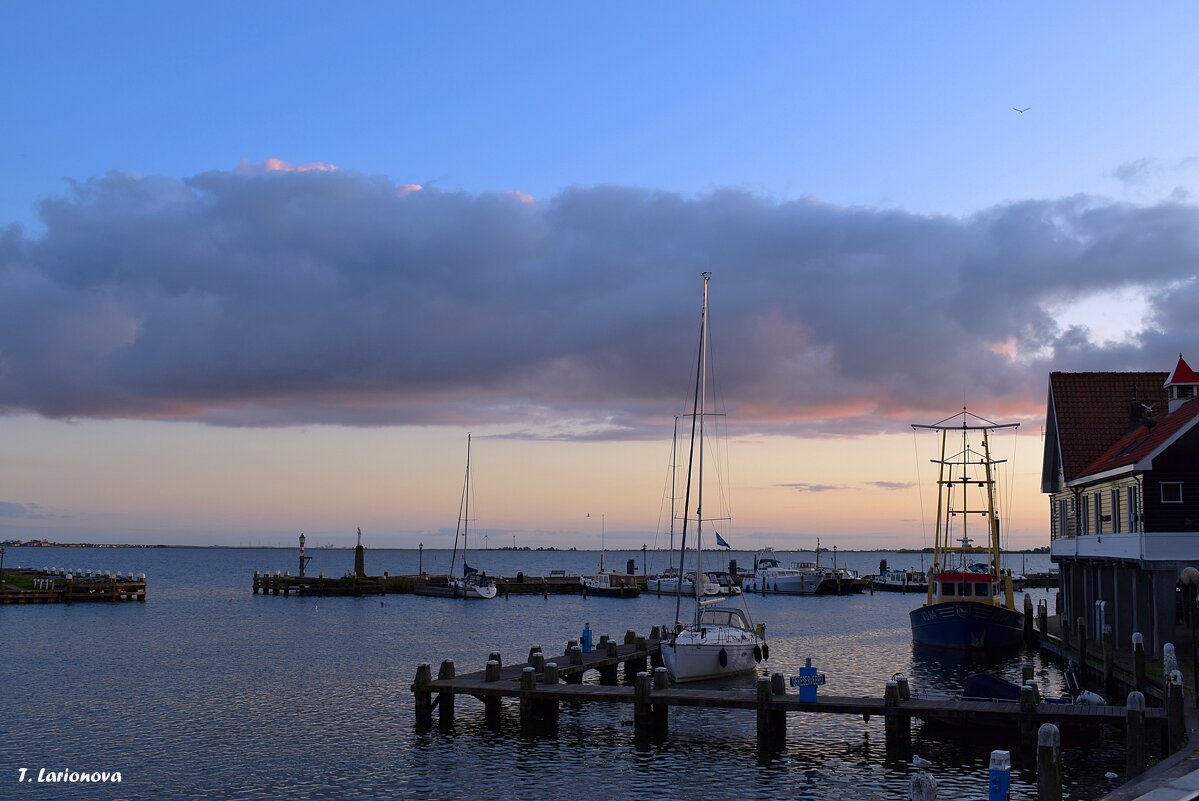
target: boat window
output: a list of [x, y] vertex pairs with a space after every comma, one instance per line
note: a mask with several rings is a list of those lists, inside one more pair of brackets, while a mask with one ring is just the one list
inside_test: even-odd
[[979, 597], [987, 597], [989, 594], [989, 584], [985, 583], [976, 583], [974, 586], [975, 595]]
[[941, 586], [941, 594], [945, 596], [954, 596], [956, 593], [955, 589], [956, 587], [955, 583], [951, 582], [943, 582]]

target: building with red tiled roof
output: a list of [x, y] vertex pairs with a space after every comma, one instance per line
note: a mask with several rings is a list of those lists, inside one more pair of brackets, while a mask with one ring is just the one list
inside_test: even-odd
[[1054, 373], [1050, 375], [1041, 490], [1051, 496], [1051, 556], [1061, 567], [1062, 616], [1067, 628], [1081, 617], [1085, 622], [1088, 638], [1101, 639], [1104, 626], [1110, 626], [1117, 644], [1128, 645], [1133, 631], [1144, 634], [1147, 649], [1156, 654], [1173, 637], [1176, 586], [1183, 567], [1199, 564], [1199, 402], [1191, 403], [1199, 392], [1199, 378], [1181, 357], [1171, 373]]

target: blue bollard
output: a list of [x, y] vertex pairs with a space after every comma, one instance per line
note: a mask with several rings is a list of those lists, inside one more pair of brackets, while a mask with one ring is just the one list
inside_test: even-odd
[[593, 649], [593, 642], [592, 633], [589, 627], [589, 623], [585, 623], [584, 629], [581, 634], [580, 641], [581, 649], [583, 653], [590, 653]]
[[989, 788], [988, 801], [1007, 801], [1009, 797], [1011, 765], [1010, 752], [1003, 750], [995, 750], [991, 752], [989, 775]]
[[799, 673], [800, 677], [811, 677], [812, 683], [801, 685], [799, 689], [799, 701], [813, 701], [817, 700], [817, 687], [814, 682], [817, 675], [817, 669], [813, 667], [811, 658], [805, 658], [805, 666], [800, 668]]

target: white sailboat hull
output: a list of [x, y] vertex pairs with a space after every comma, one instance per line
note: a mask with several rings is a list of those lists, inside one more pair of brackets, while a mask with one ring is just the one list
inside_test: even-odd
[[[676, 682], [687, 682], [735, 675], [755, 670], [762, 655], [762, 641], [753, 633], [729, 627], [713, 627], [709, 626], [700, 631], [690, 628], [679, 633], [673, 642], [663, 644], [661, 651], [665, 665]], [[725, 651], [725, 664], [721, 664], [720, 652]]]

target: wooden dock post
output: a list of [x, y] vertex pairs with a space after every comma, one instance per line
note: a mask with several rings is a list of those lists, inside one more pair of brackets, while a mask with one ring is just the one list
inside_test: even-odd
[[1022, 684], [1035, 680], [1034, 666], [1031, 662], [1027, 662], [1022, 665]]
[[[542, 652], [542, 648], [538, 644], [530, 647], [528, 655], [527, 662], [532, 663], [535, 655]], [[567, 654], [576, 642], [573, 640], [568, 642], [566, 649]]]
[[[549, 730], [553, 731], [557, 729], [559, 721], [560, 706], [557, 700], [548, 699], [540, 702], [540, 713], [546, 723]], [[542, 685], [557, 686], [559, 682], [559, 677], [557, 664], [553, 662], [544, 663], [542, 678]]]
[[534, 668], [536, 673], [543, 673], [545, 668], [546, 661], [544, 654], [540, 651], [538, 651], [532, 655], [530, 661], [531, 666]]
[[500, 663], [496, 660], [487, 660], [485, 671], [485, 681], [490, 682], [495, 682], [500, 680], [501, 676], [501, 668]]
[[[669, 723], [669, 706], [665, 704], [652, 704], [652, 710], [654, 731], [659, 734], [664, 734], [668, 731]], [[670, 679], [668, 670], [662, 666], [654, 668], [653, 674], [653, 687], [654, 691], [668, 689], [670, 685]]]
[[1051, 723], [1044, 723], [1039, 729], [1037, 739], [1037, 801], [1062, 801], [1063, 795], [1060, 749], [1060, 733], [1058, 727]]
[[758, 678], [756, 687], [757, 695], [757, 745], [760, 750], [774, 751], [779, 749], [785, 742], [785, 711], [771, 710], [767, 705], [771, 702], [773, 695], [771, 678], [764, 676]]
[[1085, 682], [1089, 669], [1087, 661], [1087, 631], [1085, 619], [1079, 615], [1076, 622], [1076, 630], [1078, 657], [1078, 679], [1080, 683]]
[[536, 690], [536, 676], [534, 668], [528, 665], [523, 670], [520, 680], [520, 688], [522, 692], [519, 699], [520, 711], [520, 718], [522, 733], [529, 733], [532, 724], [537, 718], [537, 703], [527, 695], [527, 691]]
[[[618, 664], [613, 663], [599, 668], [600, 680], [600, 685], [611, 686], [616, 686], [619, 682], [618, 669]], [[618, 655], [618, 645], [615, 641], [607, 640], [604, 645], [604, 653], [607, 658], [611, 659]]]
[[905, 674], [897, 674], [894, 678], [897, 685], [898, 697], [898, 701], [907, 701], [911, 699], [910, 690], [910, 684]]
[[417, 667], [417, 671], [412, 688], [415, 698], [415, 705], [416, 721], [418, 728], [426, 728], [431, 725], [432, 709], [432, 693], [428, 688], [432, 681], [431, 667], [430, 663], [420, 663]]
[[627, 630], [624, 636], [624, 644], [629, 645], [634, 644], [636, 639], [636, 632], [633, 630]]
[[1039, 632], [1041, 637], [1048, 637], [1048, 605], [1046, 600], [1042, 599], [1038, 604], [1038, 614]]
[[635, 676], [634, 707], [634, 735], [643, 735], [648, 733], [652, 727], [653, 717], [650, 699], [652, 692], [652, 680], [648, 672], [642, 671]]
[[[494, 696], [481, 696], [485, 709], [485, 724], [492, 731], [499, 731], [501, 716], [501, 698]], [[485, 670], [485, 682], [499, 682], [501, 677], [501, 662], [497, 659], [488, 659]], [[498, 657], [499, 653], [493, 653], [492, 657]]]
[[[770, 715], [770, 727], [776, 738], [785, 741], [786, 733], [786, 712], [782, 710], [771, 710]], [[772, 697], [782, 696], [786, 694], [786, 679], [782, 672], [776, 672], [770, 675], [770, 684]]]
[[[455, 693], [442, 691], [438, 696], [437, 704], [439, 715], [439, 723], [442, 728], [451, 727], [454, 721], [455, 709]], [[438, 680], [455, 679], [455, 664], [453, 660], [443, 660], [439, 669]]]
[[1144, 646], [1143, 635], [1139, 632], [1132, 633], [1132, 641], [1134, 668], [1134, 690], [1144, 693], [1146, 690], [1146, 659]]
[[1031, 648], [1036, 646], [1037, 642], [1037, 635], [1034, 626], [1034, 622], [1033, 613], [1034, 609], [1032, 600], [1030, 594], [1025, 593], [1023, 603], [1023, 630], [1024, 642], [1027, 647]]
[[1165, 754], [1171, 754], [1180, 749], [1187, 741], [1184, 714], [1184, 695], [1181, 671], [1174, 671], [1167, 677], [1166, 688], [1166, 705], [1167, 715], [1166, 738], [1167, 744]]
[[[1035, 681], [1029, 681], [1021, 686], [1019, 704], [1021, 712], [1031, 715], [1036, 713], [1039, 702], [1039, 691]], [[1030, 720], [1022, 720], [1020, 724], [1021, 740], [1022, 745], [1031, 746], [1035, 743], [1038, 733], [1035, 722]]]
[[905, 752], [910, 748], [911, 724], [910, 718], [895, 712], [900, 702], [899, 695], [899, 686], [897, 681], [891, 680], [886, 683], [884, 695], [884, 707], [886, 745], [888, 749], [898, 749]]
[[502, 669], [502, 657], [500, 652], [491, 652], [488, 657], [488, 661], [495, 661]]
[[1144, 770], [1146, 762], [1145, 733], [1145, 697], [1141, 692], [1134, 691], [1129, 693], [1127, 700], [1126, 715], [1126, 777], [1132, 778], [1140, 775]]
[[253, 590], [253, 594], [259, 594], [260, 575], [259, 571], [255, 570], [254, 576], [252, 584]]
[[[570, 666], [576, 666], [583, 665], [584, 663], [581, 647], [576, 644], [570, 648], [569, 652]], [[584, 671], [580, 670], [568, 674], [564, 677], [567, 684], [583, 684], [583, 679]]]
[[938, 786], [934, 776], [923, 771], [913, 774], [910, 779], [908, 801], [936, 801], [938, 790]]
[[1103, 668], [1103, 684], [1105, 694], [1109, 696], [1114, 695], [1117, 691], [1114, 674], [1114, 646], [1112, 628], [1110, 624], [1104, 624], [1102, 630]]

